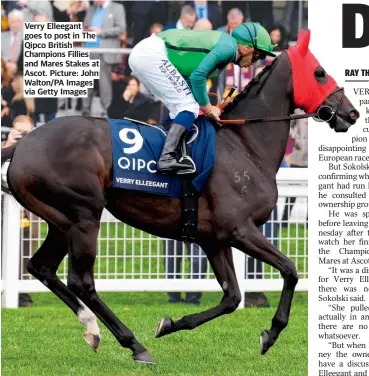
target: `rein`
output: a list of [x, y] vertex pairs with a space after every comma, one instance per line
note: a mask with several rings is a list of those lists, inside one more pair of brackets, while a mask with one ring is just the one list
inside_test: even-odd
[[[328, 98], [337, 92], [342, 90], [342, 94], [341, 99], [338, 105], [334, 111], [331, 107], [325, 105], [321, 105], [316, 112], [311, 113], [299, 114], [291, 114], [287, 116], [268, 117], [256, 118], [244, 119], [226, 120], [221, 120], [216, 122], [222, 125], [244, 125], [249, 123], [260, 122], [267, 122], [282, 121], [300, 119], [313, 117], [317, 121], [324, 122], [328, 122], [336, 116], [338, 110], [342, 103], [344, 95], [344, 88], [340, 87], [333, 91], [328, 97]], [[226, 106], [231, 102], [231, 97], [237, 87], [232, 87], [232, 88], [223, 102], [221, 103], [216, 93], [208, 93], [217, 96], [218, 100], [217, 106], [223, 111]]]
[[243, 125], [248, 123], [257, 122], [266, 122], [281, 121], [299, 119], [312, 117], [316, 117], [318, 116], [318, 112], [313, 112], [315, 113], [299, 114], [291, 114], [287, 116], [272, 117], [256, 118], [245, 119], [229, 120], [220, 120], [219, 122], [224, 125], [229, 125], [236, 124]]

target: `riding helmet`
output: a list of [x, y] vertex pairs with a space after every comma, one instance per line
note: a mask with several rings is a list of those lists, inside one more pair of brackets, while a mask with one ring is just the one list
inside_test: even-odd
[[276, 55], [272, 53], [273, 48], [276, 46], [271, 43], [270, 35], [265, 28], [256, 22], [245, 22], [234, 29], [232, 33], [232, 37], [236, 39], [237, 43], [250, 46], [257, 50], [261, 51], [270, 56], [275, 57]]

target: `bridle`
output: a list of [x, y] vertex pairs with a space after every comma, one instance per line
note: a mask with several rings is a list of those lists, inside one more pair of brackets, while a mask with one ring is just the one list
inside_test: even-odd
[[[327, 98], [327, 99], [336, 93], [342, 90], [341, 100], [334, 111], [330, 106], [326, 105], [322, 105], [318, 108], [316, 112], [311, 113], [299, 114], [291, 114], [287, 116], [271, 117], [253, 118], [247, 119], [225, 120], [221, 120], [217, 122], [220, 128], [224, 125], [243, 125], [251, 123], [260, 122], [269, 122], [280, 121], [293, 120], [307, 118], [312, 117], [315, 121], [322, 122], [328, 122], [338, 115], [337, 113], [343, 101], [344, 95], [344, 87], [337, 87]], [[230, 91], [227, 97], [221, 105], [218, 100], [217, 106], [223, 111], [227, 105], [231, 102], [231, 97], [234, 92], [236, 88], [234, 86]]]
[[342, 87], [337, 87], [328, 97], [328, 98], [337, 92], [342, 91], [341, 99], [340, 99], [339, 103], [336, 108], [335, 111], [330, 107], [326, 105], [322, 105], [318, 108], [317, 112], [317, 116], [313, 119], [319, 122], [328, 122], [332, 120], [333, 118], [337, 116], [337, 113], [343, 101], [344, 95], [344, 88]]

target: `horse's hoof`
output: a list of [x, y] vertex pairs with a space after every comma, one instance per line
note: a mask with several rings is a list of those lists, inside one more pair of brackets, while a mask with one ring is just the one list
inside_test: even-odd
[[100, 345], [101, 339], [99, 335], [95, 335], [90, 333], [85, 333], [84, 336], [84, 338], [88, 345], [96, 352], [98, 352], [98, 349]]
[[260, 338], [260, 349], [261, 355], [263, 355], [273, 346], [274, 342], [273, 340], [269, 338], [269, 332], [266, 330], [265, 330], [261, 333]]
[[151, 365], [155, 365], [155, 362], [152, 357], [150, 353], [147, 350], [141, 353], [132, 355], [133, 359], [138, 363]]
[[173, 322], [171, 319], [172, 318], [164, 317], [166, 318], [162, 318], [158, 324], [155, 331], [155, 337], [158, 338], [168, 334], [171, 333], [171, 329]]

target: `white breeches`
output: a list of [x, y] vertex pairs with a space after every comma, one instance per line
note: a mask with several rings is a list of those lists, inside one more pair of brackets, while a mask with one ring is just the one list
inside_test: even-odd
[[168, 108], [171, 119], [175, 118], [177, 114], [183, 111], [188, 111], [193, 113], [197, 119], [199, 112], [199, 105], [196, 101], [189, 87], [183, 77], [168, 59], [167, 52], [164, 41], [152, 33], [152, 35], [138, 43], [133, 49], [128, 59], [129, 65], [132, 71], [155, 97], [156, 97]]

